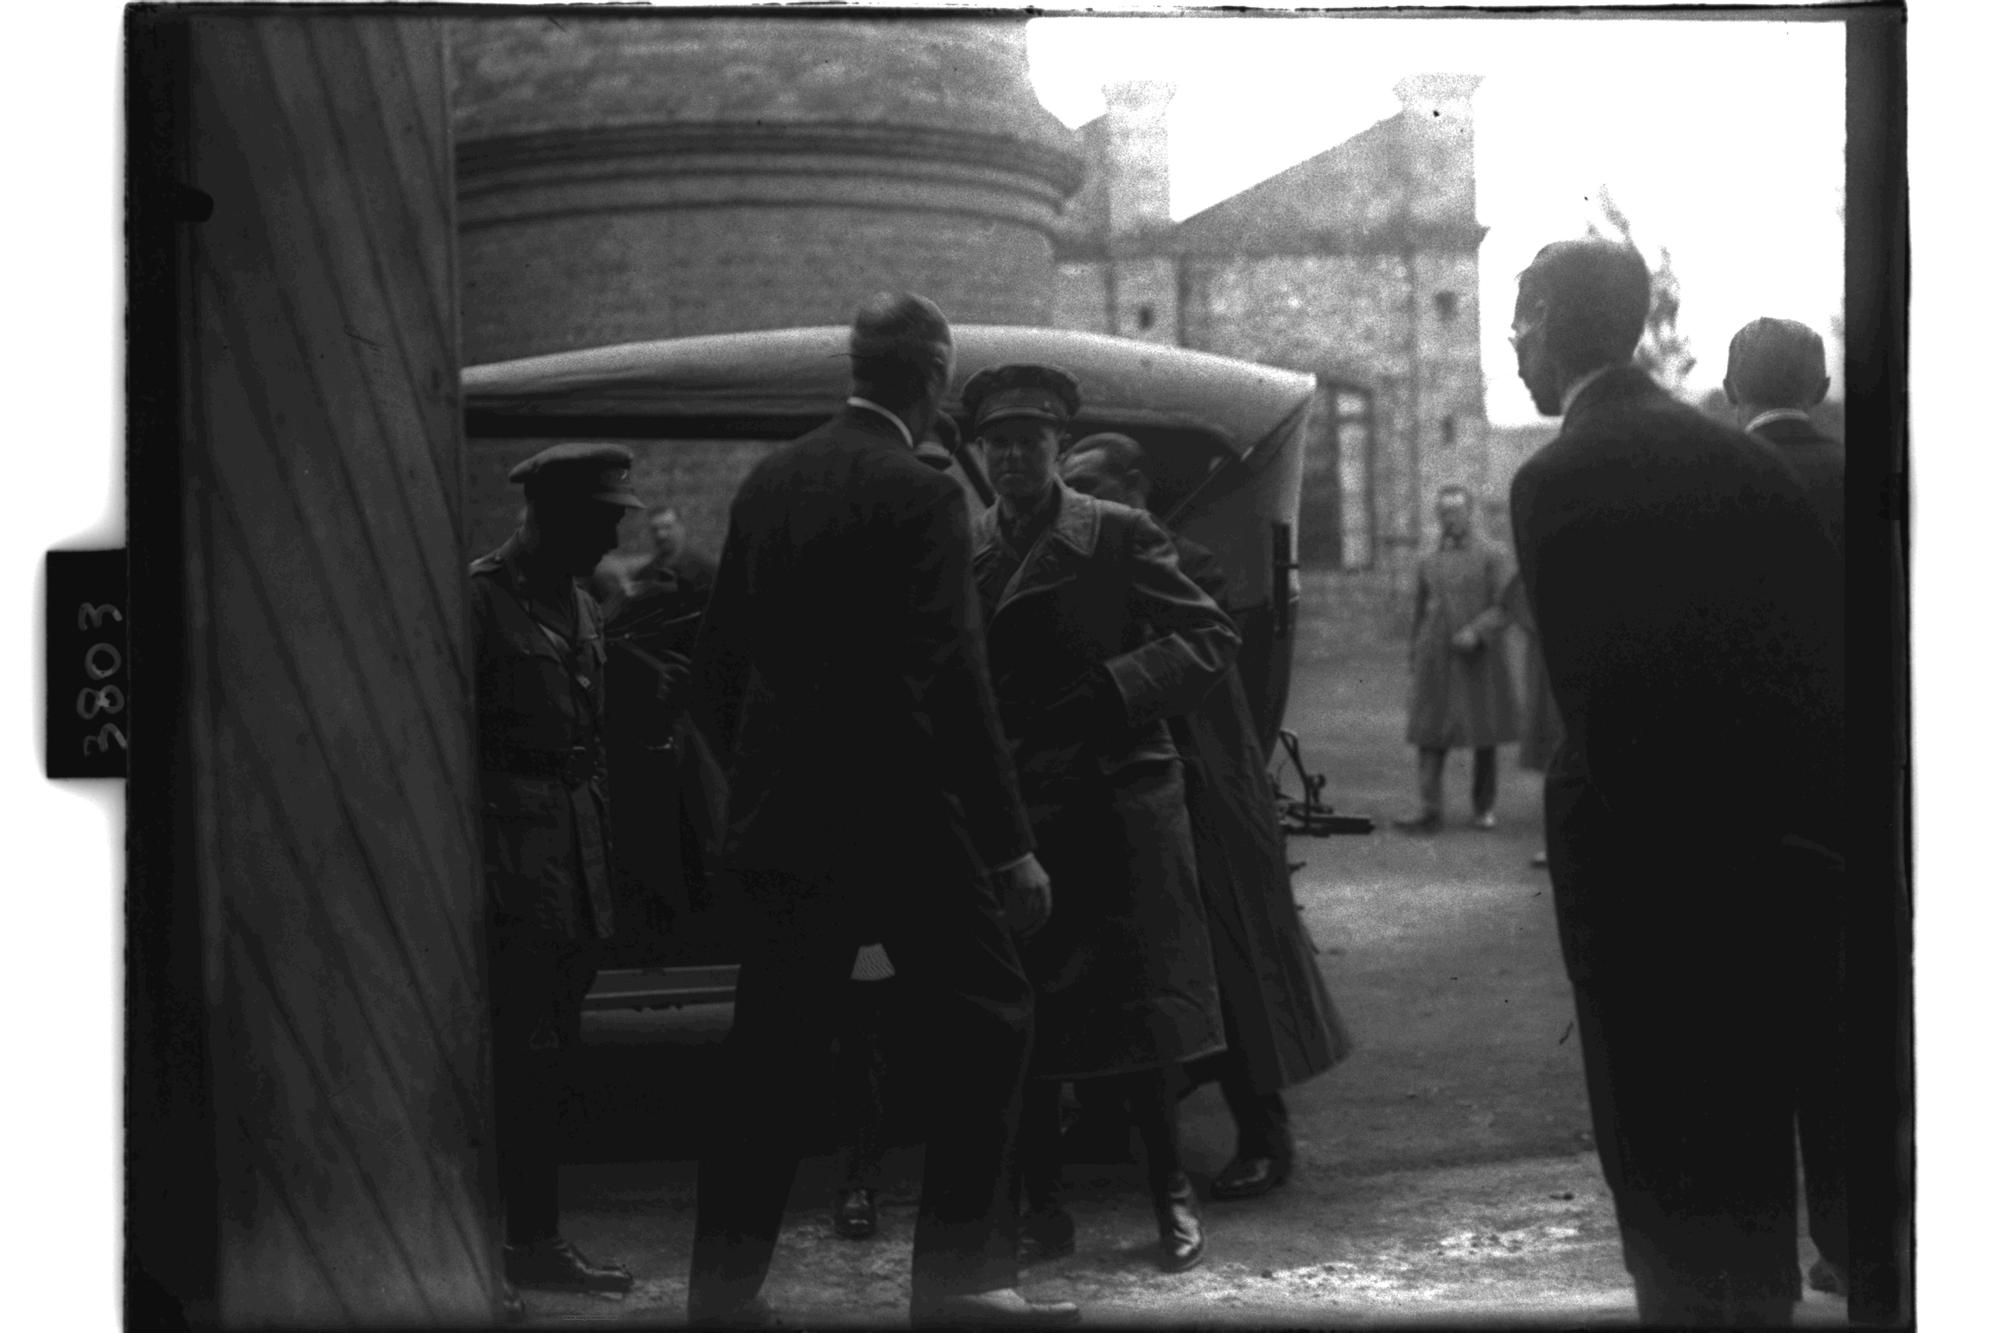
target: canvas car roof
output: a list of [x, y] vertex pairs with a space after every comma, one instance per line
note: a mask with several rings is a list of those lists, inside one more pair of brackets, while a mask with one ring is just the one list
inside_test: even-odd
[[[629, 435], [633, 437], [794, 435], [833, 412], [847, 390], [846, 327], [822, 326], [629, 343], [470, 367], [462, 375], [468, 431], [475, 436]], [[1079, 377], [1084, 403], [1078, 427], [1101, 428], [1110, 422], [1198, 430], [1242, 458], [1299, 417], [1315, 391], [1313, 376], [1206, 353], [1084, 332], [1019, 326], [955, 325], [958, 357], [949, 411], [960, 414], [957, 392], [971, 375], [988, 366], [1028, 360], [1058, 365]]]

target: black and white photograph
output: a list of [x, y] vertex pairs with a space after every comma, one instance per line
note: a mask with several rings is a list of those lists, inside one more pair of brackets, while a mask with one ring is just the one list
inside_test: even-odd
[[[1982, 101], [1966, 54], [1928, 90], [1911, 55], [1928, 6], [1345, 8], [161, 3], [87, 6], [11, 99], [27, 300], [15, 332], [27, 665], [16, 757], [35, 793], [8, 959], [17, 1255], [49, 1281], [29, 1327], [1909, 1328], [1943, 1274], [1977, 1288], [1984, 1209], [1932, 1209], [1959, 1168], [1924, 1106], [1984, 1120], [1976, 1030], [1918, 1046], [1916, 1015], [1990, 1013], [1978, 926], [1916, 910], [1912, 748], [1952, 804], [1920, 863], [1961, 899], [1990, 899], [1991, 775], [1953, 778], [1912, 741], [1913, 696], [1962, 743], [1991, 707], [1912, 687], [1913, 613], [1969, 635], [1942, 655], [1978, 664], [1990, 557], [1911, 541], [1983, 535], [1992, 484], [1948, 478], [1912, 442], [1990, 453], [1910, 386], [1912, 279], [1978, 329], [1986, 235], [1911, 245], [1922, 92]], [[1941, 175], [1976, 176], [1991, 109], [1953, 132]], [[1953, 516], [1912, 524], [1913, 475]]]

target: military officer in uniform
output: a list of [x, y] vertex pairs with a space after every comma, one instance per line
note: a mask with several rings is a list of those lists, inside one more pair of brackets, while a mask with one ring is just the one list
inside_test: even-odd
[[613, 931], [606, 837], [604, 647], [598, 606], [578, 584], [616, 544], [619, 521], [641, 503], [628, 490], [629, 450], [615, 445], [565, 444], [537, 453], [509, 473], [528, 501], [521, 526], [500, 548], [471, 564], [471, 607], [476, 639], [476, 694], [485, 876], [490, 922], [490, 1003], [493, 1025], [496, 1150], [505, 1215], [504, 1274], [514, 1286], [623, 1294], [633, 1282], [625, 1268], [591, 1261], [559, 1234], [555, 1142], [566, 1054], [579, 1043], [582, 1003], [594, 979], [599, 951]]
[[1074, 1249], [1075, 1224], [1059, 1203], [1059, 1083], [1108, 1080], [1125, 1104], [1144, 1144], [1163, 1269], [1180, 1272], [1200, 1262], [1206, 1243], [1191, 1182], [1182, 1166], [1173, 1082], [1177, 1065], [1224, 1049], [1225, 1032], [1189, 820], [1182, 762], [1166, 720], [1198, 708], [1234, 663], [1240, 639], [1229, 617], [1180, 568], [1170, 538], [1146, 513], [1065, 487], [1056, 466], [1062, 432], [1082, 407], [1078, 381], [1059, 367], [1015, 363], [981, 370], [962, 394], [998, 498], [973, 524], [973, 572], [986, 620], [993, 682], [1038, 848], [1057, 892], [1048, 927], [1022, 944], [1021, 957], [1036, 990], [1037, 1022], [1021, 1125], [1022, 1234], [1031, 1256], [1054, 1257]]

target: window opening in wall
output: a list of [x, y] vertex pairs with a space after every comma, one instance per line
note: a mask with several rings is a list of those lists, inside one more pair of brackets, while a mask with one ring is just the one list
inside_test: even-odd
[[1149, 303], [1140, 305], [1137, 310], [1136, 319], [1137, 326], [1140, 331], [1149, 331], [1155, 323], [1155, 314], [1154, 307]]
[[1456, 316], [1458, 309], [1458, 298], [1456, 292], [1446, 291], [1441, 291], [1434, 294], [1433, 301], [1438, 315], [1441, 319], [1449, 321]]

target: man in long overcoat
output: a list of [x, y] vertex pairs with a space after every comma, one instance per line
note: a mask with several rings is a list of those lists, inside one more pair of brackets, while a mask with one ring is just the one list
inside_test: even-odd
[[1644, 1321], [1685, 1328], [1787, 1323], [1800, 1290], [1794, 1135], [1801, 1000], [1819, 943], [1796, 927], [1804, 915], [1840, 901], [1843, 700], [1842, 593], [1838, 562], [1801, 485], [1775, 454], [1674, 399], [1630, 361], [1649, 311], [1650, 277], [1637, 251], [1612, 241], [1582, 240], [1547, 246], [1522, 275], [1513, 331], [1521, 375], [1543, 414], [1563, 416], [1561, 432], [1518, 470], [1511, 495], [1517, 553], [1564, 729], [1545, 795], [1553, 893], [1600, 1154]]
[[[1277, 803], [1240, 675], [1233, 665], [1194, 710], [1168, 719], [1183, 762], [1199, 877], [1213, 947], [1228, 1049], [1189, 1068], [1194, 1079], [1216, 1078], [1237, 1128], [1237, 1151], [1211, 1183], [1214, 1198], [1239, 1199], [1259, 1196], [1284, 1183], [1292, 1167], [1293, 1147], [1283, 1090], [1330, 1068], [1348, 1055], [1352, 1042], [1327, 990], [1295, 900]], [[1064, 453], [1063, 484], [1084, 494], [1145, 510], [1152, 490], [1144, 449], [1128, 435], [1105, 433], [1082, 438]], [[1182, 572], [1219, 606], [1228, 607], [1228, 587], [1220, 562], [1208, 549], [1176, 532], [1171, 537]]]
[[1227, 615], [1180, 572], [1168, 536], [1143, 512], [1083, 496], [1061, 484], [1055, 467], [1062, 427], [1079, 408], [1076, 381], [1055, 367], [1019, 365], [982, 370], [963, 390], [998, 501], [975, 522], [973, 566], [988, 627], [994, 682], [1037, 840], [1059, 895], [1049, 925], [1022, 948], [1037, 991], [1038, 1024], [1021, 1148], [1030, 1238], [1046, 1249], [1061, 1249], [1073, 1230], [1054, 1200], [1056, 1095], [1060, 1081], [1121, 1075], [1146, 1147], [1165, 1268], [1182, 1269], [1200, 1260], [1203, 1243], [1191, 1185], [1180, 1166], [1176, 1116], [1167, 1076], [1174, 1065], [1223, 1049], [1224, 1033], [1185, 800], [1183, 769], [1166, 718], [1197, 707], [1232, 664], [1239, 639]]
[[1075, 1322], [1075, 1304], [1027, 1302], [1016, 1290], [1017, 1242], [1008, 1167], [1034, 1002], [1013, 938], [1046, 920], [1050, 895], [998, 721], [971, 567], [967, 504], [958, 484], [913, 456], [950, 382], [951, 330], [933, 303], [908, 293], [873, 297], [858, 314], [850, 340], [853, 392], [834, 419], [760, 460], [739, 489], [695, 660], [696, 711], [718, 754], [730, 756], [728, 824], [721, 860], [741, 891], [748, 924], [713, 1133], [700, 1159], [688, 1312], [694, 1325], [773, 1319], [759, 1291], [769, 1266], [798, 1158], [800, 1125], [859, 948], [879, 941], [929, 1028], [928, 1145], [912, 1258], [911, 1315], [915, 1323], [959, 1322], [998, 1328]]
[[489, 898], [496, 1148], [505, 1218], [504, 1272], [513, 1285], [622, 1293], [633, 1283], [626, 1269], [592, 1262], [558, 1233], [556, 1138], [566, 1059], [580, 1040], [582, 1006], [614, 923], [606, 841], [605, 656], [598, 607], [578, 583], [616, 543], [619, 519], [639, 503], [626, 488], [631, 452], [615, 445], [560, 445], [537, 454], [512, 470], [528, 501], [524, 523], [499, 549], [473, 563], [470, 571], [485, 878]]
[[1497, 746], [1517, 739], [1516, 709], [1511, 674], [1500, 638], [1509, 620], [1502, 600], [1511, 572], [1505, 552], [1473, 532], [1470, 494], [1461, 486], [1445, 486], [1437, 493], [1440, 547], [1419, 561], [1410, 653], [1411, 687], [1406, 740], [1418, 749], [1420, 813], [1396, 824], [1406, 832], [1430, 834], [1443, 825], [1443, 771], [1449, 750], [1468, 747], [1473, 751], [1472, 824], [1481, 830], [1494, 828], [1497, 787]]

